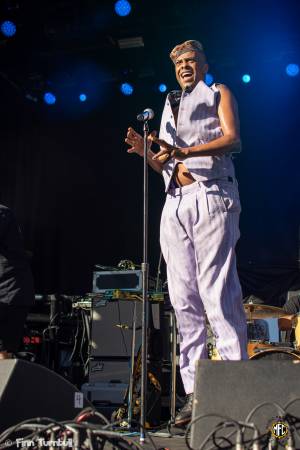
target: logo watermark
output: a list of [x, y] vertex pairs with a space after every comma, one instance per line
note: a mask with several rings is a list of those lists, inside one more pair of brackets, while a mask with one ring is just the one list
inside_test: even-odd
[[73, 440], [69, 438], [65, 439], [47, 440], [43, 438], [38, 438], [33, 440], [18, 438], [14, 441], [10, 440], [6, 440], [5, 442], [5, 446], [8, 447], [15, 446], [18, 448], [29, 448], [38, 446], [41, 447], [57, 448], [61, 447], [66, 448], [72, 448], [73, 446]]
[[271, 421], [269, 425], [268, 429], [271, 433], [272, 437], [278, 441], [282, 444], [284, 444], [287, 440], [289, 436], [289, 425], [287, 421], [286, 421], [281, 417], [277, 417]]

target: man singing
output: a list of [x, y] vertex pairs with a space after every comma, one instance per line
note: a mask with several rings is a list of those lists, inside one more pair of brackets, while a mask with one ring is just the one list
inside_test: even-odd
[[[162, 252], [167, 265], [169, 295], [176, 314], [180, 339], [180, 370], [186, 393], [186, 402], [175, 418], [175, 425], [182, 426], [189, 422], [191, 418], [196, 360], [207, 358], [206, 339], [206, 316], [214, 334], [219, 355], [224, 360], [234, 360], [247, 359], [247, 335], [245, 314], [243, 309], [241, 289], [236, 268], [235, 246], [239, 236], [240, 202], [231, 154], [240, 150], [239, 122], [237, 104], [231, 92], [225, 85], [217, 84], [208, 87], [204, 82], [208, 67], [202, 45], [199, 41], [189, 40], [175, 47], [170, 54], [181, 91], [173, 91], [168, 94], [162, 116], [159, 140], [152, 132], [149, 139], [148, 162], [152, 168], [163, 175], [166, 189], [166, 200], [161, 219], [160, 239]], [[130, 127], [125, 140], [131, 147], [128, 152], [143, 155], [143, 138]], [[160, 145], [160, 151], [155, 155], [150, 149], [151, 141]]]

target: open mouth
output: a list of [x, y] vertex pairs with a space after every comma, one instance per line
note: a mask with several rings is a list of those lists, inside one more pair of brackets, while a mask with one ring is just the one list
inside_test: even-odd
[[192, 79], [193, 75], [193, 73], [189, 71], [186, 71], [181, 73], [181, 78], [185, 81]]

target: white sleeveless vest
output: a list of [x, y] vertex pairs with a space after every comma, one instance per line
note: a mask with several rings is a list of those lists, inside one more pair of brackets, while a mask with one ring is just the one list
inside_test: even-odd
[[[172, 110], [170, 103], [168, 94], [162, 116], [159, 137], [172, 145], [179, 147], [188, 147], [203, 144], [222, 136], [223, 134], [217, 112], [219, 91], [215, 84], [209, 87], [201, 80], [190, 93], [185, 91], [182, 92], [179, 108], [176, 128]], [[196, 181], [202, 181], [227, 177], [234, 177], [234, 167], [232, 162], [231, 153], [220, 156], [206, 156], [188, 157], [183, 162]], [[168, 191], [172, 175], [175, 167], [180, 162], [173, 157], [169, 162], [164, 165], [162, 174], [165, 182], [166, 192]]]

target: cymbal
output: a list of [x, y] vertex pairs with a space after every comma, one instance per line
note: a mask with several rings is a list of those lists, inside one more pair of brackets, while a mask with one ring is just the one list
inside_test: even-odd
[[273, 318], [278, 318], [283, 317], [289, 315], [281, 308], [268, 305], [257, 304], [249, 303], [245, 303], [244, 306], [245, 312], [248, 320], [256, 319]]

